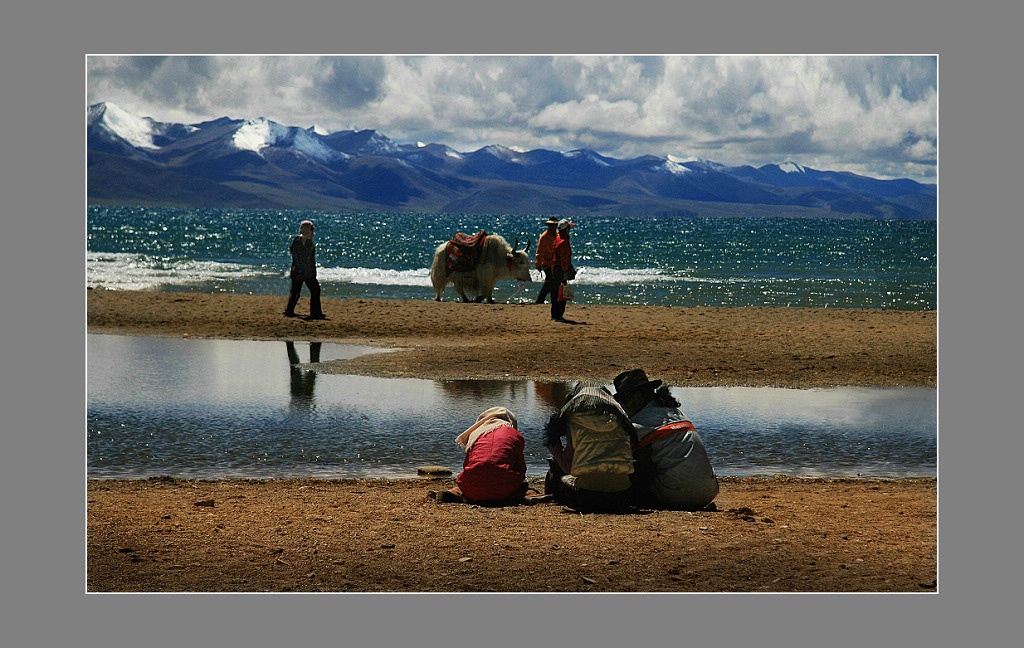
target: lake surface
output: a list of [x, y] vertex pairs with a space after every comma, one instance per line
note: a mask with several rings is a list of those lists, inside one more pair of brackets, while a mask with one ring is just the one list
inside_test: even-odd
[[[832, 218], [757, 218], [609, 217], [579, 215], [572, 239], [577, 304], [746, 307], [750, 306], [932, 310], [937, 306], [937, 222], [933, 221], [852, 220]], [[473, 233], [481, 229], [504, 236], [511, 243], [536, 242], [548, 214], [487, 215], [318, 212], [313, 211], [89, 206], [87, 216], [87, 286], [116, 289], [215, 292], [285, 295], [288, 291], [289, 245], [301, 219], [315, 220], [318, 275], [325, 298], [434, 299], [428, 272], [435, 248], [458, 231]], [[530, 302], [541, 288], [536, 282], [517, 292], [517, 282], [503, 279], [495, 289], [496, 301]], [[442, 298], [455, 299], [450, 288]]]
[[[374, 477], [414, 477], [418, 466], [429, 464], [461, 469], [462, 453], [453, 440], [486, 408], [501, 404], [516, 413], [526, 444], [528, 475], [543, 475], [548, 454], [542, 443], [544, 424], [561, 403], [570, 384], [532, 381], [434, 380], [366, 377], [316, 373], [316, 362], [353, 357], [378, 349], [328, 343], [160, 338], [88, 334], [87, 339], [87, 477], [97, 478], [169, 476], [197, 478]], [[717, 388], [672, 388], [704, 441], [718, 476], [792, 475], [821, 476], [935, 477], [937, 472], [937, 393], [933, 388], [876, 388], [795, 389]]]

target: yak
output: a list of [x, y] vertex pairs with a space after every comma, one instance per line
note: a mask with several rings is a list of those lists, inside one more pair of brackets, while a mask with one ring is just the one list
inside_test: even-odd
[[[474, 302], [494, 303], [493, 290], [497, 281], [510, 278], [523, 282], [532, 282], [530, 271], [532, 265], [528, 253], [530, 243], [528, 239], [524, 249], [518, 251], [518, 237], [514, 245], [510, 245], [502, 236], [481, 231], [473, 237], [460, 236], [462, 240], [472, 240], [473, 248], [469, 252], [467, 247], [460, 250], [453, 249], [460, 234], [436, 248], [430, 273], [436, 301], [441, 301], [441, 294], [447, 286], [452, 285], [465, 303], [471, 301], [467, 294], [472, 294]], [[452, 257], [458, 254], [463, 257], [472, 257], [472, 260], [461, 259], [461, 264], [454, 266]]]

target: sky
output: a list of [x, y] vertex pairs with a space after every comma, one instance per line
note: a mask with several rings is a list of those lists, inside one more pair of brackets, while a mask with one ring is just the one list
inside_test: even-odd
[[621, 160], [648, 154], [684, 161], [702, 159], [734, 166], [792, 162], [819, 170], [847, 171], [878, 178], [906, 178], [934, 184], [937, 178], [938, 124], [937, 56], [637, 55], [594, 55], [254, 56], [93, 56], [87, 56], [87, 103], [109, 102], [138, 115], [165, 122], [194, 123], [224, 117], [243, 119], [266, 118], [286, 126], [317, 127], [321, 132], [373, 129], [399, 143], [440, 143], [466, 153], [494, 143], [522, 150], [541, 148], [560, 151], [587, 149]]

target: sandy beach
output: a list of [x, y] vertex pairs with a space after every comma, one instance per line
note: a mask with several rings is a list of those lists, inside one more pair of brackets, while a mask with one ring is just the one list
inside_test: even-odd
[[[87, 480], [87, 589], [94, 592], [179, 591], [467, 592], [472, 591], [543, 592], [937, 592], [937, 483], [935, 479], [743, 479], [722, 475], [714, 511], [643, 511], [629, 515], [582, 514], [553, 503], [495, 508], [436, 503], [426, 493], [453, 484], [452, 477], [403, 480], [187, 480], [170, 477], [141, 480]], [[450, 301], [324, 300], [325, 321], [282, 317], [285, 297], [240, 295], [87, 290], [88, 332], [132, 335], [321, 341], [371, 345], [396, 351], [325, 363], [322, 371], [381, 376], [569, 381], [586, 377], [609, 382], [621, 370], [637, 367], [676, 386], [937, 386], [937, 313], [836, 309], [568, 306], [569, 325], [551, 322], [547, 306], [528, 304], [463, 304]]]
[[[162, 336], [315, 341], [363, 344], [400, 351], [330, 363], [321, 370], [350, 374], [438, 379], [469, 378], [563, 381], [585, 378], [608, 381], [625, 369], [641, 367], [650, 375], [677, 386], [715, 386], [736, 385], [805, 388], [842, 385], [883, 386], [936, 386], [937, 325], [935, 312], [788, 308], [693, 308], [622, 306], [568, 306], [566, 314], [569, 324], [552, 323], [547, 305], [523, 304], [465, 304], [452, 301], [324, 300], [325, 321], [282, 317], [285, 297], [244, 295], [87, 290], [88, 332]], [[301, 315], [309, 311], [305, 297], [296, 310]]]

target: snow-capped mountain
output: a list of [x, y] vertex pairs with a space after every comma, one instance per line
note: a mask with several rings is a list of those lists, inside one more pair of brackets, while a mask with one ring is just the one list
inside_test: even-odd
[[788, 160], [777, 165], [728, 167], [711, 161], [647, 155], [621, 161], [584, 149], [568, 151], [530, 150], [494, 144], [463, 153], [439, 143], [399, 144], [373, 129], [327, 132], [316, 126], [302, 127], [281, 125], [265, 118], [237, 119], [223, 118], [195, 124], [165, 123], [132, 114], [107, 101], [87, 107], [88, 200], [95, 203], [323, 209], [395, 209], [417, 211], [596, 213], [615, 215], [765, 215], [900, 218], [936, 218], [936, 187], [907, 180], [880, 180], [847, 173], [814, 170]]
[[316, 133], [296, 127], [285, 127], [264, 118], [246, 120], [234, 133], [231, 139], [233, 145], [240, 150], [248, 150], [261, 154], [268, 148], [291, 148], [317, 162], [329, 164], [345, 159], [349, 156], [324, 144], [323, 138]]
[[187, 136], [198, 129], [193, 126], [158, 122], [148, 117], [139, 117], [111, 103], [101, 103], [89, 107], [87, 118], [91, 145], [94, 141], [99, 145], [106, 143], [144, 150], [155, 150], [175, 139]]

